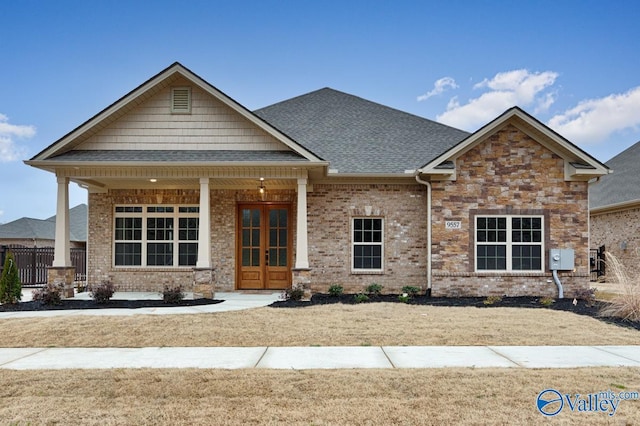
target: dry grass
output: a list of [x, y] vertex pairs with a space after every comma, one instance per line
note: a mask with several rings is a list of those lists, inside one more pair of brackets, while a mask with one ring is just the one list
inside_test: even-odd
[[[623, 368], [544, 370], [466, 369], [283, 371], [259, 370], [97, 370], [28, 372], [0, 371], [0, 419], [2, 424], [117, 425], [279, 424], [330, 425], [341, 424], [539, 424], [548, 422], [535, 408], [536, 397], [543, 389], [554, 388], [564, 393], [587, 394], [610, 390], [640, 390], [640, 376], [637, 369]], [[565, 424], [640, 424], [640, 400], [621, 401], [614, 417], [599, 413], [581, 413], [564, 410], [553, 420]]]
[[636, 265], [624, 265], [612, 254], [606, 253], [607, 270], [610, 271], [608, 275], [613, 279], [613, 283], [617, 284], [622, 289], [621, 294], [617, 295], [610, 300], [610, 304], [601, 310], [600, 314], [604, 316], [611, 316], [633, 321], [640, 321], [640, 273]]
[[640, 340], [640, 332], [604, 323], [599, 320], [566, 312], [544, 309], [445, 307], [419, 306], [391, 303], [377, 303], [357, 305], [333, 305], [291, 309], [262, 308], [243, 311], [210, 314], [155, 316], [145, 315], [126, 317], [75, 316], [71, 317], [10, 319], [0, 320], [2, 332], [1, 347], [121, 347], [176, 346], [274, 346], [343, 345], [351, 346], [370, 345], [616, 345], [637, 344]]

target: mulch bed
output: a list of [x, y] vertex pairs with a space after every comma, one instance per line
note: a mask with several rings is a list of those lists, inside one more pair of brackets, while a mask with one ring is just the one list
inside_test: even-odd
[[132, 309], [141, 308], [174, 307], [199, 306], [221, 303], [224, 300], [209, 299], [203, 298], [204, 299], [183, 300], [178, 303], [166, 303], [162, 300], [109, 300], [108, 302], [100, 304], [92, 300], [64, 300], [58, 305], [45, 305], [38, 301], [21, 302], [16, 304], [6, 304], [0, 305], [0, 312], [27, 311], [64, 310], [99, 309], [108, 309], [119, 308]]
[[[573, 298], [557, 299], [549, 307], [542, 304], [539, 297], [504, 297], [490, 304], [486, 303], [487, 298], [479, 297], [429, 297], [422, 295], [408, 299], [407, 304], [418, 305], [457, 307], [495, 308], [502, 307], [547, 309], [571, 312], [580, 315], [589, 316], [605, 322], [629, 328], [640, 330], [640, 322], [627, 321], [618, 318], [598, 316], [598, 312], [607, 302], [598, 301], [592, 304], [588, 304], [584, 300], [580, 300], [574, 305]], [[284, 300], [275, 302], [269, 306], [275, 308], [293, 308], [340, 303], [347, 304], [358, 304], [353, 294], [344, 294], [340, 296], [331, 296], [327, 294], [314, 294], [309, 301]], [[403, 303], [398, 298], [397, 294], [393, 295], [389, 294], [375, 297], [370, 297], [369, 301], [361, 303], [373, 303], [382, 302]]]

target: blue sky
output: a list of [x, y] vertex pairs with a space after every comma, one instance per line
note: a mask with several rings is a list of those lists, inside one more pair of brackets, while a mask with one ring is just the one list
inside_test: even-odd
[[[518, 105], [603, 162], [640, 140], [640, 1], [485, 1], [329, 1], [119, 1], [4, 1], [0, 13], [0, 224], [25, 216], [45, 218], [55, 214], [56, 183], [54, 175], [27, 166], [22, 163], [176, 60], [251, 110], [324, 87], [330, 87], [472, 132], [513, 105]], [[86, 191], [71, 184], [71, 206], [86, 201]]]

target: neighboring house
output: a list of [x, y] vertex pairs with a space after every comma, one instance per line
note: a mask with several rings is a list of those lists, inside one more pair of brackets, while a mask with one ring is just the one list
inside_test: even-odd
[[[45, 247], [54, 247], [55, 237], [55, 229], [56, 215], [46, 219], [39, 219], [24, 217], [8, 223], [0, 225], [0, 246]], [[82, 248], [86, 246], [87, 234], [87, 204], [81, 204], [69, 210], [70, 233], [69, 238], [72, 247]]]
[[[166, 285], [181, 284], [208, 295], [212, 290], [281, 289], [300, 284], [315, 291], [326, 291], [331, 284], [342, 284], [348, 292], [362, 291], [368, 284], [379, 283], [389, 292], [400, 292], [403, 286], [418, 286], [436, 296], [557, 295], [548, 265], [548, 249], [575, 249], [575, 270], [560, 273], [566, 296], [589, 285], [588, 180], [608, 173], [607, 167], [515, 106], [472, 134], [337, 91], [326, 88], [251, 112], [177, 62], [168, 67], [25, 163], [56, 174], [58, 185], [58, 217], [66, 215], [69, 182], [74, 181], [89, 190], [88, 283], [111, 280], [123, 290], [160, 290]], [[68, 242], [64, 237], [56, 239], [57, 279], [66, 279]], [[58, 235], [64, 236], [64, 221], [58, 223]]]
[[640, 141], [634, 145], [614, 157], [606, 163], [612, 170], [612, 174], [602, 177], [590, 185], [590, 210], [591, 244], [592, 248], [599, 248], [604, 246], [606, 251], [618, 257], [623, 263], [636, 268], [640, 254]]

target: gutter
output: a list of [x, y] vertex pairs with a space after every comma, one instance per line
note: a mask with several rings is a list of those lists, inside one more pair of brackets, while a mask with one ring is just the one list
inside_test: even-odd
[[431, 189], [432, 191], [431, 183], [420, 178], [419, 174], [415, 174], [415, 178], [417, 182], [427, 187], [427, 295], [430, 296], [431, 294], [432, 282], [432, 216], [431, 209], [432, 205], [431, 198]]

